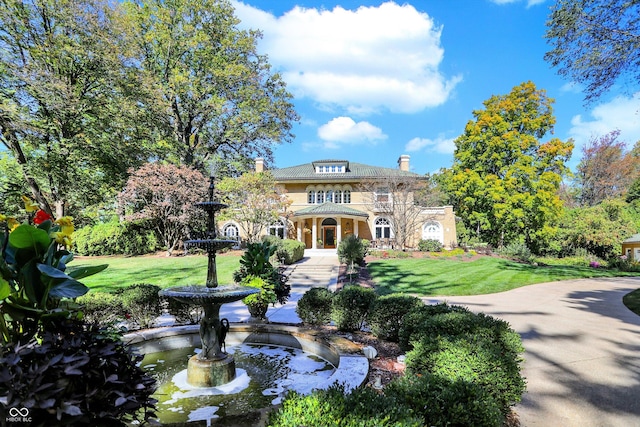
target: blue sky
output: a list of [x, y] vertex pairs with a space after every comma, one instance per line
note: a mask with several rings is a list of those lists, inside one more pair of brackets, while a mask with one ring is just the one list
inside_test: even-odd
[[573, 138], [576, 145], [570, 166], [574, 171], [581, 154], [581, 147], [593, 137], [618, 129], [630, 149], [640, 138], [640, 92], [634, 94], [617, 87], [596, 102], [586, 106], [581, 88], [559, 76], [542, 57], [549, 48], [544, 37], [551, 0], [416, 0], [405, 2], [354, 0], [233, 0], [237, 15], [242, 21], [241, 27], [260, 29], [264, 36], [259, 45], [259, 52], [267, 54], [274, 69], [283, 75], [302, 121], [294, 126], [295, 141], [276, 147], [274, 166], [281, 168], [321, 159], [341, 159], [395, 168], [400, 154], [410, 154], [412, 171], [422, 174], [452, 166], [454, 139], [462, 133], [474, 110], [482, 108], [482, 102], [494, 95], [507, 94], [515, 85], [531, 80], [555, 100], [554, 111], [557, 121], [554, 134], [546, 137]]

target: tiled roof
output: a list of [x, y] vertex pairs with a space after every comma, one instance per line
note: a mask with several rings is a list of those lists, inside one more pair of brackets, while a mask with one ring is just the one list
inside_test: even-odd
[[[374, 166], [352, 162], [348, 162], [349, 168], [344, 173], [316, 173], [312, 163], [308, 163], [291, 167], [269, 170], [277, 182], [278, 181], [315, 180], [326, 181], [334, 181], [338, 180], [343, 181], [380, 178], [401, 176], [414, 177], [421, 177], [421, 175], [415, 173], [393, 168], [387, 168]], [[327, 163], [326, 159], [314, 163]]]
[[622, 243], [636, 243], [640, 242], [640, 232], [639, 234], [635, 234], [629, 238], [623, 241]]
[[338, 204], [331, 202], [327, 202], [317, 205], [313, 205], [307, 208], [302, 209], [295, 212], [293, 216], [322, 215], [348, 215], [353, 216], [368, 217], [367, 213], [354, 209], [343, 204]]

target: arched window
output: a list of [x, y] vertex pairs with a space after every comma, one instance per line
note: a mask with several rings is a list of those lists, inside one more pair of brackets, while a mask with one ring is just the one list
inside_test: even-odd
[[239, 232], [238, 227], [234, 224], [228, 224], [224, 226], [223, 233], [225, 237], [231, 240], [238, 240], [239, 238]]
[[283, 220], [278, 220], [270, 226], [269, 225], [268, 234], [271, 235], [276, 236], [282, 239], [286, 238], [285, 237], [285, 232], [286, 228]]
[[320, 204], [324, 203], [324, 191], [321, 190], [317, 192], [317, 194], [316, 203]]
[[343, 203], [348, 204], [352, 203], [351, 202], [351, 194], [350, 190], [345, 190], [343, 194]]
[[436, 240], [443, 244], [444, 244], [444, 240], [443, 231], [442, 227], [440, 223], [436, 221], [428, 221], [423, 225], [422, 232], [422, 239], [426, 240], [429, 239]]
[[380, 217], [375, 220], [375, 233], [376, 239], [387, 238], [392, 238], [392, 233], [391, 224], [388, 218]]
[[325, 201], [328, 202], [333, 202], [334, 200], [334, 192], [331, 190], [327, 190], [326, 193]]
[[313, 190], [309, 190], [308, 193], [308, 204], [315, 204], [316, 198], [316, 192]]
[[340, 190], [336, 190], [334, 194], [334, 203], [342, 203], [342, 191]]

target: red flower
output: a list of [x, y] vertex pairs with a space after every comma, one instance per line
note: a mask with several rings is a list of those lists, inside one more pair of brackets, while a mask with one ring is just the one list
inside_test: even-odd
[[39, 225], [45, 221], [54, 219], [49, 215], [49, 214], [44, 211], [40, 209], [35, 213], [35, 216], [33, 220], [34, 225]]

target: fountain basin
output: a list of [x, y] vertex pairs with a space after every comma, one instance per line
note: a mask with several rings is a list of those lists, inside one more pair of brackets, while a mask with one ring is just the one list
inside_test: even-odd
[[164, 289], [160, 291], [160, 295], [174, 298], [184, 303], [193, 305], [216, 304], [223, 304], [238, 301], [252, 294], [258, 293], [261, 291], [256, 288], [237, 286], [229, 286], [209, 287], [201, 285], [186, 285], [184, 286], [178, 286]]
[[[268, 350], [287, 352], [293, 350], [316, 356], [327, 361], [336, 368], [324, 376], [320, 376], [305, 387], [309, 392], [313, 389], [325, 389], [336, 383], [343, 384], [347, 392], [360, 386], [366, 381], [370, 362], [361, 354], [360, 348], [351, 342], [339, 337], [324, 337], [312, 329], [281, 324], [262, 324], [258, 325], [239, 323], [231, 324], [227, 341], [229, 346], [256, 345], [263, 345], [273, 349], [281, 348], [283, 350]], [[198, 347], [201, 343], [197, 324], [188, 326], [170, 327], [135, 332], [125, 335], [125, 341], [141, 354], [151, 354], [168, 351], [182, 351], [186, 348]], [[181, 410], [191, 411], [190, 419], [195, 419], [197, 413], [205, 414], [208, 408], [221, 405], [215, 401], [207, 401], [206, 397], [189, 398], [198, 407], [188, 410], [181, 408], [181, 402], [160, 405], [159, 409], [170, 407], [169, 411], [174, 412]], [[228, 407], [231, 401], [247, 405], [246, 398], [239, 394], [227, 395], [227, 402], [213, 416], [211, 411], [201, 419], [213, 420], [219, 414], [224, 418], [235, 411]], [[267, 410], [277, 403], [278, 396], [272, 395], [261, 407], [263, 412]], [[255, 408], [251, 410], [245, 407], [238, 411], [242, 413], [255, 413]], [[235, 382], [244, 380], [247, 374], [238, 374], [239, 378]], [[245, 420], [243, 425], [255, 425]], [[255, 350], [259, 355], [263, 350]], [[300, 386], [299, 382], [292, 386]], [[236, 389], [231, 393], [239, 393]], [[235, 387], [232, 382], [229, 387]], [[164, 418], [161, 413], [158, 418]], [[270, 392], [266, 389], [263, 393]]]

